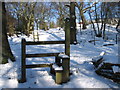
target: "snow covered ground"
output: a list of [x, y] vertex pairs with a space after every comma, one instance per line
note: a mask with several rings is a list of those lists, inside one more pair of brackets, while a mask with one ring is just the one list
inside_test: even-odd
[[[15, 37], [17, 36], [9, 37], [9, 40], [10, 44], [13, 53], [16, 58], [16, 62], [13, 62], [9, 61], [9, 63], [1, 65], [0, 66], [0, 89], [3, 88], [116, 88], [120, 87], [120, 85], [114, 82], [113, 81], [100, 76], [95, 73], [95, 69], [91, 62], [92, 58], [99, 55], [102, 51], [105, 51], [106, 53], [104, 57], [105, 61], [107, 62], [118, 63], [118, 44], [115, 44], [115, 37], [116, 33], [117, 33], [114, 28], [109, 28], [109, 31], [107, 28], [107, 32], [109, 40], [106, 40], [106, 41], [101, 38], [94, 38], [98, 41], [96, 41], [96, 45], [93, 44], [95, 43], [91, 43], [87, 42], [90, 40], [94, 40], [93, 33], [91, 29], [89, 28], [92, 26], [88, 26], [88, 29], [84, 30], [82, 30], [82, 35], [78, 29], [78, 33], [77, 36], [78, 44], [76, 45], [71, 45], [70, 59], [70, 68], [73, 73], [74, 74], [70, 76], [70, 81], [67, 83], [60, 85], [55, 84], [53, 77], [50, 75], [49, 68], [41, 68], [31, 69], [27, 69], [27, 82], [23, 83], [18, 83], [18, 81], [17, 81], [20, 77], [21, 71], [20, 73], [21, 67], [20, 69], [21, 63], [21, 38], [23, 38], [23, 37], [28, 41], [29, 41], [33, 40], [31, 35], [30, 37], [25, 36]], [[56, 52], [60, 52], [64, 51], [64, 45], [38, 45], [34, 46], [27, 46], [27, 53], [37, 53]], [[64, 31], [62, 30], [55, 29], [51, 29], [48, 31], [39, 30], [39, 37], [41, 41], [54, 40], [64, 40]], [[44, 57], [42, 58], [30, 58], [26, 60], [27, 62], [27, 64], [49, 63], [53, 63], [54, 61], [54, 57]], [[115, 45], [109, 46], [102, 46], [105, 44], [113, 44]]]

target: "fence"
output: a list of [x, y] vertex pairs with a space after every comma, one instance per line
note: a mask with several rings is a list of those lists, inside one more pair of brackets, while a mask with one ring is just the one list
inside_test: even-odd
[[[70, 57], [69, 59], [70, 53], [70, 23], [68, 17], [65, 21], [65, 40], [63, 41], [35, 41], [37, 42], [33, 41], [27, 41], [24, 39], [22, 39], [21, 46], [21, 79], [18, 81], [21, 83], [26, 82], [26, 69], [29, 68], [44, 67], [49, 67], [51, 68], [51, 72], [55, 71], [56, 73], [56, 83], [61, 84], [59, 83], [67, 82], [69, 79], [69, 75], [70, 69], [69, 71]], [[65, 44], [65, 55], [63, 56], [58, 55], [61, 53], [48, 53], [32, 54], [26, 54], [26, 46], [29, 45], [47, 45], [50, 44]], [[63, 69], [61, 70], [54, 70], [56, 69], [52, 67], [53, 65], [53, 63], [47, 64], [38, 64], [26, 65], [26, 58], [41, 57], [51, 57], [49, 56], [54, 56], [56, 57], [55, 62], [56, 66], [57, 65], [59, 66], [57, 67], [62, 66]], [[59, 60], [62, 60], [62, 63], [60, 63], [61, 61]], [[67, 56], [67, 57], [64, 56], [68, 55]]]

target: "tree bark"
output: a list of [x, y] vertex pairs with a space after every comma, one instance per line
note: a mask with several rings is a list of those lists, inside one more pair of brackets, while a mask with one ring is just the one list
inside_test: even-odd
[[2, 62], [1, 63], [3, 64], [8, 63], [8, 59], [12, 60], [10, 61], [15, 61], [15, 58], [12, 53], [10, 47], [7, 37], [7, 32], [6, 28], [7, 30], [6, 25], [6, 21], [7, 23], [6, 19], [6, 15], [5, 4], [6, 3], [2, 2]]
[[95, 13], [96, 19], [95, 20], [97, 24], [97, 28], [98, 34], [97, 32], [97, 37], [102, 37], [102, 34], [99, 28], [98, 20], [97, 7], [95, 3]]
[[89, 15], [92, 25], [95, 35], [96, 37], [97, 34], [94, 23], [92, 20], [91, 11], [90, 13], [91, 9], [90, 7], [89, 9], [89, 13], [88, 11]]
[[83, 8], [84, 2], [81, 2], [79, 6], [78, 3], [75, 3], [79, 10], [80, 16], [82, 21], [83, 27], [82, 25], [82, 29], [87, 29], [86, 25], [87, 26], [86, 22], [87, 23], [84, 15], [84, 11]]
[[80, 5], [81, 9], [80, 7], [79, 10], [82, 22], [83, 26], [82, 29], [87, 29], [86, 24], [86, 20], [84, 15], [83, 8], [84, 2], [81, 2]]
[[80, 13], [83, 26], [82, 29], [87, 29], [86, 24], [86, 20], [84, 14], [82, 10], [80, 10]]
[[104, 40], [106, 36], [105, 31], [107, 22], [108, 16], [107, 18], [108, 14], [108, 10], [110, 9], [106, 8], [105, 9], [105, 13], [104, 11], [105, 15], [104, 21], [103, 32], [103, 36], [102, 34], [103, 38]]
[[103, 23], [104, 23], [103, 18], [103, 8], [101, 4], [101, 12], [100, 10], [101, 18], [101, 26], [100, 31], [102, 35]]

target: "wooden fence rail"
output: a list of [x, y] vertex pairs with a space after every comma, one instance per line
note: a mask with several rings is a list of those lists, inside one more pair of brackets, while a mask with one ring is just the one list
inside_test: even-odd
[[42, 45], [55, 44], [65, 44], [65, 43], [64, 39], [63, 41], [42, 41], [34, 42], [28, 41], [27, 40], [26, 45], [40, 45], [44, 44]]
[[56, 56], [60, 53], [43, 53], [39, 54], [26, 54], [26, 58], [37, 57], [48, 57], [52, 56]]
[[43, 67], [50, 67], [54, 64], [50, 63], [52, 64], [38, 64], [26, 65], [26, 68], [30, 68]]

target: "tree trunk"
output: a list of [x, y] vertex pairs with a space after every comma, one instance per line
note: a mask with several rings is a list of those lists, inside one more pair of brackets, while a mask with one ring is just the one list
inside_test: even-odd
[[83, 26], [82, 29], [87, 29], [86, 24], [87, 26], [86, 21], [84, 14], [83, 8], [84, 6], [83, 7], [84, 3], [85, 2], [82, 2], [81, 1], [79, 10], [82, 22]]
[[105, 39], [106, 33], [105, 35], [106, 23], [106, 18], [104, 21], [103, 32], [103, 39]]
[[82, 10], [80, 10], [80, 13], [83, 26], [82, 29], [87, 29], [86, 24], [86, 20], [84, 14]]
[[105, 15], [104, 23], [103, 30], [103, 39], [105, 39], [106, 35], [105, 33], [106, 25], [108, 17], [107, 18], [108, 12], [108, 10], [106, 8]]
[[103, 11], [102, 10], [104, 9], [101, 9], [100, 14], [101, 12], [101, 26], [100, 31], [102, 35], [103, 23], [104, 25], [103, 16]]
[[15, 57], [13, 55], [11, 51], [7, 37], [6, 23], [6, 15], [5, 4], [6, 3], [2, 2], [2, 62], [0, 62], [1, 63], [3, 64], [8, 63], [8, 59], [12, 60], [10, 61], [15, 61]]
[[30, 22], [31, 21], [27, 20], [27, 34], [25, 35], [29, 36], [30, 30]]
[[92, 20], [92, 17], [90, 13], [90, 8], [89, 11], [89, 15], [92, 25], [95, 35], [96, 37], [97, 34], [94, 23]]
[[36, 25], [37, 23], [37, 31], [39, 28], [39, 23], [37, 21]]
[[99, 28], [98, 19], [97, 10], [96, 3], [95, 6], [95, 15], [96, 17], [95, 22], [96, 20], [98, 30], [97, 37], [102, 37], [102, 34]]
[[104, 7], [105, 9], [104, 4], [103, 5], [102, 3], [100, 12], [101, 18], [101, 26], [100, 31], [102, 35], [103, 31], [102, 32], [104, 24], [104, 19], [103, 21], [104, 17]]

